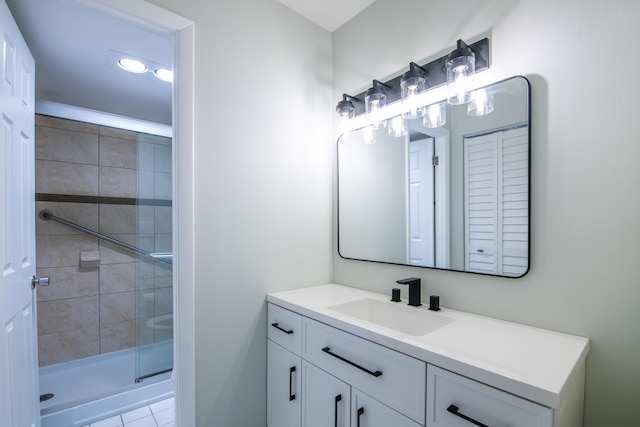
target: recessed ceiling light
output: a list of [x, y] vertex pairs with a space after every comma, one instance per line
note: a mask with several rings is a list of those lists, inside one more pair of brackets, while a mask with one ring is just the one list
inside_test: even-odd
[[134, 59], [126, 58], [118, 60], [118, 65], [123, 69], [130, 72], [137, 73], [143, 73], [147, 71], [146, 65], [139, 61]]
[[159, 79], [163, 81], [171, 83], [173, 80], [173, 72], [167, 69], [161, 68], [154, 70], [154, 75]]

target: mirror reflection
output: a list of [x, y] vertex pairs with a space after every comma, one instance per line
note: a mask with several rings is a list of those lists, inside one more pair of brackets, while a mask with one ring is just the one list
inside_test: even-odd
[[529, 218], [530, 98], [529, 82], [523, 77], [515, 77], [476, 90], [473, 101], [463, 105], [450, 105], [445, 101], [425, 106], [423, 118], [407, 119], [399, 117], [388, 119], [386, 128], [374, 129], [367, 127], [344, 134], [338, 139], [338, 251], [342, 258], [514, 277], [522, 277], [529, 269]]

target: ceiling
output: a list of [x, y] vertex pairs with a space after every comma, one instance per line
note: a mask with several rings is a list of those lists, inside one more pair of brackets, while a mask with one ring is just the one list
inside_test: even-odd
[[[80, 107], [167, 125], [171, 125], [171, 84], [158, 80], [152, 73], [134, 74], [123, 71], [115, 64], [122, 54], [144, 60], [147, 64], [162, 65], [171, 68], [173, 61], [174, 41], [171, 35], [140, 27], [92, 8], [90, 0], [6, 0], [9, 7], [36, 61], [36, 99]], [[329, 31], [333, 31], [376, 0], [277, 0], [281, 3], [301, 14]]]
[[314, 22], [323, 28], [331, 32], [335, 30], [355, 16], [371, 4], [376, 0], [277, 0], [281, 3], [285, 5]]
[[84, 0], [6, 0], [9, 7], [36, 61], [36, 99], [56, 102], [163, 124], [171, 124], [171, 84], [159, 80], [150, 72], [139, 74], [127, 73], [116, 65], [120, 54], [126, 54], [154, 65], [164, 65], [171, 69], [173, 61], [174, 44], [171, 36], [139, 27], [88, 7]]

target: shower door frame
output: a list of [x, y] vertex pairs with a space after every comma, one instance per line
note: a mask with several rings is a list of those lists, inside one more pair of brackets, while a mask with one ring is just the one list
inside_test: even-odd
[[176, 425], [195, 425], [195, 336], [194, 313], [195, 308], [194, 289], [194, 175], [194, 99], [195, 87], [194, 70], [195, 44], [194, 21], [142, 0], [76, 0], [99, 12], [170, 33], [175, 37], [174, 78], [172, 99], [173, 119], [173, 177], [172, 181], [174, 198], [173, 221], [173, 240], [174, 264], [173, 274], [174, 286], [174, 379], [176, 387]]

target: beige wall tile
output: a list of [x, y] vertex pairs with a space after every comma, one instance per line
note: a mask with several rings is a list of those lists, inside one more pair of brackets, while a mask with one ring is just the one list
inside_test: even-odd
[[138, 155], [138, 170], [154, 171], [155, 167], [155, 149], [156, 145], [150, 142], [146, 142], [139, 139], [137, 143]]
[[100, 165], [104, 166], [133, 169], [137, 169], [138, 159], [137, 144], [135, 140], [130, 140], [104, 136], [100, 136]]
[[[42, 335], [38, 336], [39, 358], [39, 366], [47, 366], [53, 364], [66, 362], [87, 357], [94, 356], [99, 354], [99, 326], [90, 327], [57, 333]], [[42, 390], [42, 394], [50, 391]]]
[[121, 292], [123, 293], [100, 295], [100, 324], [106, 324], [135, 319], [136, 315], [136, 292]]
[[98, 135], [100, 126], [88, 123], [48, 116], [36, 114], [36, 126], [43, 126], [87, 133]]
[[98, 296], [85, 297], [61, 300], [45, 301], [38, 304], [38, 334], [41, 335], [78, 329], [97, 325], [99, 320], [99, 311]]
[[80, 252], [85, 251], [94, 251], [98, 250], [98, 245], [97, 238], [86, 235], [40, 235], [36, 237], [36, 264], [37, 268], [61, 267], [79, 267], [80, 259]]
[[160, 172], [172, 173], [172, 151], [171, 146], [156, 144], [155, 149], [155, 153], [154, 160], [155, 166], [154, 170]]
[[171, 265], [156, 263], [155, 268], [155, 274], [156, 280], [161, 277], [169, 277], [169, 279], [172, 275], [173, 270]]
[[137, 171], [130, 169], [107, 167], [99, 167], [99, 195], [109, 197], [124, 197], [133, 198], [137, 197]]
[[132, 233], [136, 233], [137, 213], [136, 206], [130, 205], [118, 205], [102, 204], [100, 207], [100, 221], [99, 228], [101, 233], [109, 235], [113, 234]]
[[155, 219], [154, 217], [155, 224], [155, 233], [172, 233], [172, 206], [156, 206], [155, 209]]
[[136, 271], [137, 281], [137, 290], [153, 289], [155, 286], [155, 271], [154, 262], [141, 261], [141, 262], [136, 263], [137, 267], [137, 273]]
[[109, 294], [128, 291], [132, 291], [136, 289], [136, 263], [132, 262], [127, 263], [109, 264], [100, 266], [100, 295]]
[[[105, 241], [100, 241], [101, 260], [101, 264], [107, 264], [133, 262], [140, 260], [143, 261], [147, 261], [147, 258], [141, 257], [128, 250]], [[137, 247], [147, 251], [153, 250], [153, 237], [141, 240], [137, 234], [116, 234], [110, 233], [109, 236], [120, 241]]]
[[36, 159], [49, 160], [85, 164], [98, 165], [98, 135], [40, 126], [36, 126], [35, 153]]
[[51, 210], [53, 214], [61, 218], [90, 229], [96, 231], [98, 230], [98, 220], [99, 204], [82, 203], [50, 202], [36, 202], [36, 235], [67, 234], [84, 234], [82, 232], [50, 220], [42, 220], [38, 215], [43, 210]]
[[168, 275], [170, 276], [164, 276], [156, 277], [155, 280], [155, 287], [158, 288], [170, 288], [173, 284], [172, 276]]
[[172, 235], [168, 233], [164, 234], [155, 234], [155, 251], [160, 252], [172, 252]]
[[151, 171], [138, 171], [138, 197], [145, 199], [154, 199], [155, 177], [155, 172]]
[[115, 128], [110, 127], [100, 126], [100, 136], [108, 136], [118, 138], [131, 140], [136, 141], [138, 138], [138, 133], [133, 131]]
[[157, 199], [168, 200], [172, 200], [172, 179], [170, 173], [155, 172], [154, 177], [154, 197]]
[[41, 193], [84, 195], [98, 196], [98, 166], [43, 160], [36, 160], [35, 168], [36, 182], [36, 192]]
[[172, 145], [172, 138], [160, 136], [154, 135], [156, 136], [153, 136], [154, 143], [164, 145]]
[[137, 318], [145, 318], [153, 316], [155, 312], [155, 300], [156, 292], [152, 289], [137, 292]]
[[98, 295], [99, 291], [99, 278], [98, 269], [81, 269], [77, 267], [62, 267], [58, 268], [45, 268], [36, 270], [39, 277], [50, 276], [50, 285], [46, 287], [41, 286], [37, 287], [37, 296], [39, 304], [45, 301], [56, 300]]
[[128, 321], [100, 325], [100, 348], [102, 354], [134, 347], [136, 344], [136, 323], [133, 319]]

